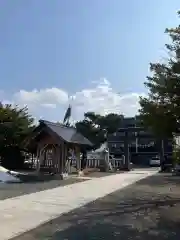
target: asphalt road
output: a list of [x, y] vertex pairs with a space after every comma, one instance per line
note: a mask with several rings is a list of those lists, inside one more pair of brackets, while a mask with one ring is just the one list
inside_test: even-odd
[[173, 177], [169, 174], [158, 174], [158, 175], [142, 180], [122, 190], [116, 192], [101, 199], [60, 217], [33, 230], [15, 238], [12, 240], [85, 240], [109, 240], [114, 239], [129, 240], [133, 239], [144, 240], [163, 240], [167, 239], [176, 240], [180, 239], [180, 177]]

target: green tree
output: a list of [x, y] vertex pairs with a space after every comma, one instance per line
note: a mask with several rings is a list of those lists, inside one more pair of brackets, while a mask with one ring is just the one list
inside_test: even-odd
[[[148, 90], [148, 94], [147, 97], [140, 97], [140, 115], [144, 123], [144, 125], [151, 129], [157, 137], [161, 146], [159, 150], [161, 162], [161, 171], [163, 166], [162, 164], [164, 159], [163, 138], [173, 138], [175, 133], [179, 132], [180, 114], [180, 25], [179, 27], [166, 29], [165, 33], [169, 35], [171, 41], [170, 44], [166, 44], [165, 46], [168, 53], [168, 58], [163, 62], [155, 63], [151, 63], [150, 66], [151, 76], [147, 77], [145, 84]], [[180, 12], [178, 12], [179, 17], [180, 16]]]
[[121, 123], [121, 121], [123, 117], [122, 115], [115, 114], [113, 113], [102, 116], [93, 112], [88, 112], [84, 114], [84, 120], [77, 122], [76, 125], [77, 130], [86, 137], [94, 144], [94, 148], [98, 148], [101, 144], [105, 142], [107, 138], [107, 133], [114, 133], [119, 127]]
[[23, 161], [21, 151], [24, 150], [23, 145], [23, 143], [28, 134], [31, 132], [34, 126], [33, 125], [34, 119], [28, 114], [28, 110], [25, 106], [25, 108], [20, 108], [17, 106], [13, 107], [12, 105], [2, 105], [1, 103], [0, 108], [0, 153], [2, 165], [8, 168], [17, 168], [22, 167]]
[[172, 137], [174, 133], [178, 132], [180, 120], [180, 26], [176, 27], [177, 28], [166, 29], [166, 34], [168, 34], [171, 40], [171, 43], [165, 45], [168, 53], [168, 59], [161, 63], [151, 63], [150, 66], [151, 76], [147, 77], [145, 84], [148, 90], [148, 94], [147, 97], [140, 97], [140, 114], [144, 124], [148, 127], [160, 138], [168, 137]]

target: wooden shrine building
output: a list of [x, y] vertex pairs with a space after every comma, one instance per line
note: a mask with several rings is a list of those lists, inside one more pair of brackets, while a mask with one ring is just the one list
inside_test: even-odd
[[40, 170], [43, 165], [52, 169], [54, 173], [58, 173], [62, 174], [64, 173], [68, 173], [67, 165], [69, 154], [73, 152], [75, 156], [77, 163], [77, 170], [80, 170], [81, 166], [80, 153], [82, 148], [85, 149], [91, 146], [93, 144], [73, 127], [68, 127], [63, 125], [59, 123], [54, 123], [44, 120], [40, 120], [38, 126], [34, 130], [31, 136], [27, 139], [26, 145], [36, 149], [38, 162], [37, 167], [37, 171], [41, 171]]

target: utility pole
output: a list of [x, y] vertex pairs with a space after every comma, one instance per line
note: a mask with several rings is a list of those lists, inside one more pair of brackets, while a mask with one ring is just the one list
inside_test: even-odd
[[[135, 139], [136, 151], [136, 155], [138, 152], [138, 139], [137, 135], [138, 135], [136, 130], [135, 135], [135, 137], [136, 141]], [[135, 115], [135, 129], [137, 126], [137, 117]]]
[[125, 170], [129, 171], [130, 169], [130, 163], [129, 148], [128, 136], [128, 132], [129, 131], [125, 130], [125, 137], [124, 146], [125, 160]]
[[163, 167], [164, 159], [165, 155], [164, 157], [164, 140], [162, 138], [159, 140], [159, 144], [160, 152], [159, 150], [160, 156], [160, 165], [161, 171], [163, 171]]
[[138, 153], [138, 141], [137, 132], [135, 132], [135, 136], [136, 140], [135, 139], [136, 143], [135, 141], [136, 149], [136, 153]]

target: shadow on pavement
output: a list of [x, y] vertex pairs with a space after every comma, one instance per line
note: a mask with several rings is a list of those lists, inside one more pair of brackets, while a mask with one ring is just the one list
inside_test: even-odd
[[179, 199], [175, 200], [169, 200], [168, 202], [156, 201], [155, 202], [151, 201], [151, 203], [144, 201], [137, 202], [132, 204], [130, 202], [123, 205], [117, 205], [115, 208], [109, 207], [99, 211], [99, 207], [90, 210], [90, 211], [76, 215], [77, 214], [72, 215], [70, 221], [68, 220], [70, 226], [66, 229], [62, 231], [57, 231], [52, 237], [53, 240], [64, 239], [72, 240], [79, 239], [144, 239], [152, 239], [152, 237], [155, 239], [179, 239], [178, 235], [180, 234], [179, 227], [179, 221], [174, 223], [173, 219], [169, 219], [160, 212], [164, 209], [158, 209], [160, 208], [173, 206], [175, 204], [180, 203]]
[[115, 239], [128, 240], [132, 239], [149, 240], [155, 239], [162, 240], [167, 239], [178, 240], [180, 235], [180, 184], [175, 186], [171, 181], [173, 179], [169, 176], [158, 175], [139, 181], [139, 182], [120, 191], [118, 191], [99, 200], [89, 204], [81, 208], [64, 215], [21, 236], [17, 237], [18, 240], [65, 240], [97, 240], [102, 239], [106, 240]]

